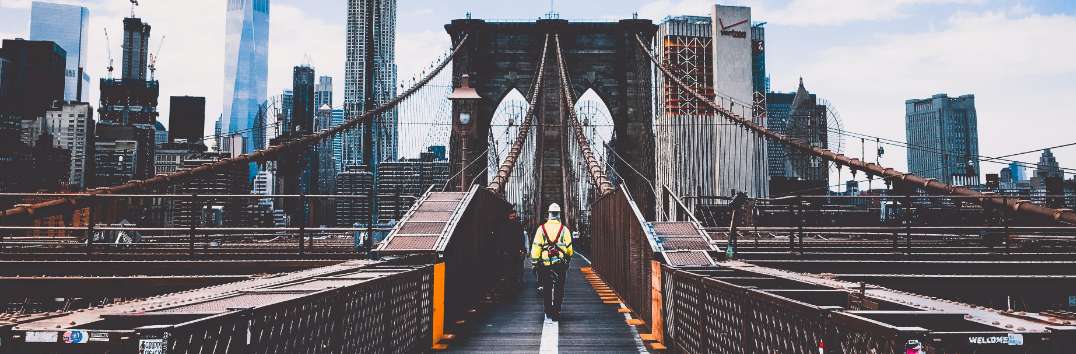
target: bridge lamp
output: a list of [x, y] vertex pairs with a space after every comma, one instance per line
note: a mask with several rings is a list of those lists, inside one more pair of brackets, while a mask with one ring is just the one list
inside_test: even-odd
[[460, 137], [460, 169], [461, 173], [459, 173], [461, 191], [466, 191], [470, 180], [468, 175], [465, 171], [471, 157], [471, 141], [474, 134], [476, 122], [478, 106], [482, 98], [475, 89], [470, 86], [469, 81], [469, 75], [463, 74], [460, 80], [460, 86], [455, 88], [448, 98], [453, 102], [454, 128]]

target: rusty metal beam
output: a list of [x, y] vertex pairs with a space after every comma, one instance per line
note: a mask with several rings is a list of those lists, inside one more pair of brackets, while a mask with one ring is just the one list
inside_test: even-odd
[[27, 297], [65, 298], [70, 297], [102, 297], [125, 298], [144, 297], [241, 281], [251, 279], [250, 275], [201, 275], [197, 276], [126, 276], [92, 277], [71, 276], [55, 277], [0, 277], [0, 299], [13, 300], [20, 300]]
[[900, 182], [923, 188], [937, 193], [975, 198], [982, 204], [988, 203], [1030, 215], [1034, 215], [1056, 221], [1076, 225], [1076, 213], [1068, 209], [1056, 209], [1034, 205], [1029, 201], [988, 195], [960, 186], [954, 186], [909, 173], [899, 171], [855, 158], [851, 158], [829, 150], [808, 145], [785, 135], [771, 131], [715, 103], [686, 84], [668, 68], [662, 65], [638, 35], [636, 41], [649, 55], [654, 64], [667, 77], [700, 100], [707, 103], [722, 117], [774, 142], [780, 143], [813, 156], [875, 176], [879, 176], [888, 181]]
[[466, 35], [449, 55], [424, 78], [398, 96], [378, 107], [360, 114], [334, 128], [305, 136], [281, 145], [277, 145], [249, 154], [243, 154], [234, 158], [228, 158], [192, 169], [165, 175], [160, 175], [144, 180], [136, 180], [120, 185], [93, 189], [84, 194], [28, 205], [22, 205], [0, 212], [0, 220], [9, 225], [16, 216], [23, 219], [52, 216], [88, 205], [95, 195], [104, 194], [135, 193], [159, 187], [172, 185], [193, 178], [206, 175], [222, 169], [226, 169], [251, 163], [269, 161], [286, 152], [303, 149], [365, 123], [375, 116], [391, 109], [421, 89], [447, 66], [467, 41]]

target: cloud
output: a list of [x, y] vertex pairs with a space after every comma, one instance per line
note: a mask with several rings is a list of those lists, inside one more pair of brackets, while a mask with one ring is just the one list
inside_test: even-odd
[[[984, 0], [793, 0], [779, 6], [773, 1], [761, 1], [735, 0], [722, 3], [728, 5], [752, 6], [752, 18], [759, 20], [763, 20], [775, 25], [806, 26], [837, 26], [857, 22], [888, 20], [907, 16], [907, 10], [915, 6], [944, 4], [959, 5], [980, 4]], [[660, 19], [670, 14], [681, 14], [709, 16], [715, 2], [711, 0], [658, 0], [642, 6], [639, 11], [644, 18]]]
[[[907, 34], [882, 36], [868, 43], [827, 48], [805, 63], [773, 73], [775, 77], [805, 76], [808, 89], [837, 103], [848, 129], [904, 140], [904, 99], [925, 98], [942, 91], [951, 95], [975, 94], [981, 155], [999, 155], [1071, 141], [1072, 112], [1071, 97], [1076, 96], [1076, 62], [1071, 60], [1076, 54], [1076, 47], [1060, 39], [1076, 37], [1076, 16], [1029, 14], [1025, 11], [995, 11], [975, 13], [960, 13], [949, 18], [940, 29]], [[1057, 151], [1061, 165], [1076, 165], [1076, 152]], [[897, 166], [904, 166], [904, 151], [894, 151], [884, 159]], [[984, 172], [995, 172], [1003, 166], [983, 164]], [[1018, 157], [1025, 161], [1037, 161], [1036, 154]]]
[[283, 90], [292, 88], [294, 66], [309, 63], [314, 67], [316, 76], [332, 76], [334, 85], [334, 107], [343, 106], [343, 93], [346, 33], [346, 13], [341, 10], [332, 22], [328, 22], [323, 18], [314, 17], [303, 9], [291, 5], [273, 4], [271, 11], [269, 65], [269, 77], [268, 88], [270, 96], [279, 95]]

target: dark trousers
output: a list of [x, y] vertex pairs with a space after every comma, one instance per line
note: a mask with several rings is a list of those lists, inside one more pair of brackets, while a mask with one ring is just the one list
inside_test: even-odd
[[510, 285], [517, 286], [522, 283], [523, 263], [523, 257], [517, 252], [502, 252], [500, 255], [501, 277]]
[[538, 272], [540, 285], [542, 283], [542, 295], [545, 314], [555, 319], [559, 319], [564, 295], [566, 275], [568, 268], [568, 262], [561, 262], [563, 263], [546, 266], [541, 266]]

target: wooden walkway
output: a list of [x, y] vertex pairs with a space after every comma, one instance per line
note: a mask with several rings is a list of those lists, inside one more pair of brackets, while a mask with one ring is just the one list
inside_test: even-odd
[[580, 268], [589, 264], [582, 258], [576, 255], [568, 273], [561, 322], [545, 324], [541, 302], [535, 290], [536, 282], [528, 264], [526, 269], [523, 289], [509, 294], [500, 294], [493, 304], [488, 305], [450, 344], [446, 352], [549, 353], [563, 352], [568, 353], [628, 353], [646, 351], [631, 327], [626, 324], [624, 314], [617, 311], [618, 305], [603, 303], [595, 291], [584, 278]]

